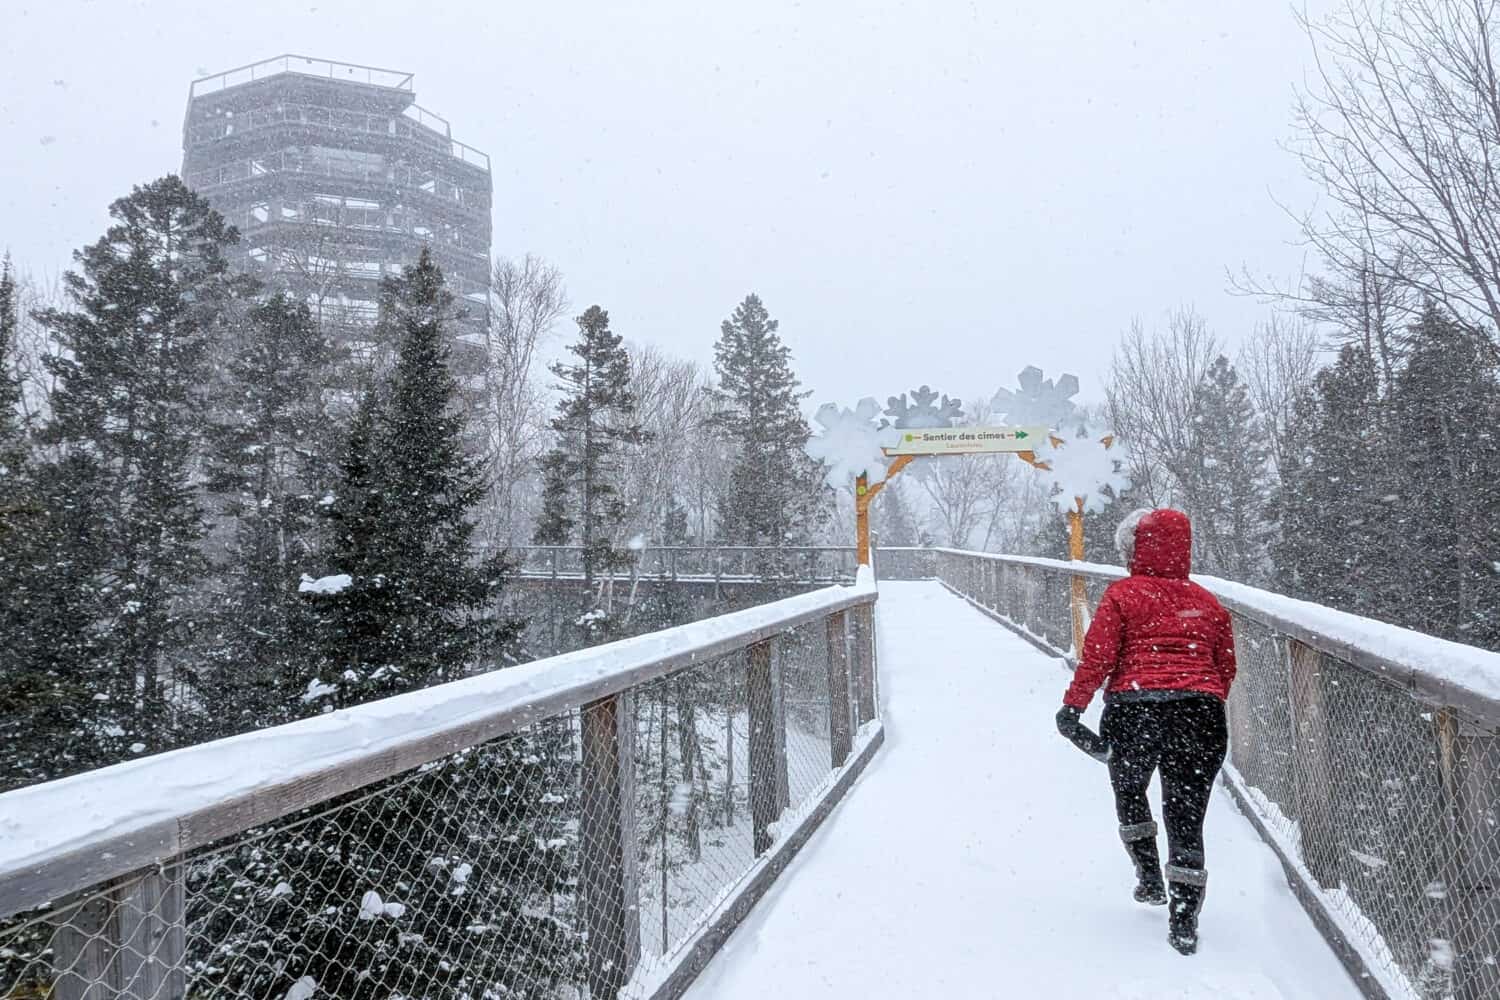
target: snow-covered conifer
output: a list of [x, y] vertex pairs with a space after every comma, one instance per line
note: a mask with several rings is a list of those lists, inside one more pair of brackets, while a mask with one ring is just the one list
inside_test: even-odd
[[729, 544], [775, 547], [806, 541], [827, 509], [827, 494], [818, 468], [805, 452], [811, 432], [799, 406], [808, 393], [798, 391], [800, 385], [791, 367], [791, 352], [778, 335], [778, 325], [757, 295], [749, 294], [723, 323], [715, 351], [715, 368], [719, 378], [710, 425], [732, 451], [731, 472], [719, 502], [719, 536]]

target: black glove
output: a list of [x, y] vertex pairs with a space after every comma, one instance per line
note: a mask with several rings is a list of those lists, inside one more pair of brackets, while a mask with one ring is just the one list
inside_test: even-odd
[[1056, 715], [1056, 721], [1058, 732], [1088, 755], [1101, 762], [1108, 763], [1112, 755], [1112, 747], [1102, 738], [1080, 722], [1081, 711], [1071, 706], [1063, 706]]

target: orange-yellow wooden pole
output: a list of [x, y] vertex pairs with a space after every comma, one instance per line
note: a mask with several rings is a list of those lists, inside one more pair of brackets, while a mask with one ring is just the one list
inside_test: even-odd
[[876, 495], [897, 475], [914, 460], [914, 456], [902, 455], [895, 458], [888, 467], [885, 479], [878, 483], [870, 484], [867, 474], [862, 474], [856, 478], [855, 495], [857, 565], [864, 566], [871, 565], [869, 512], [870, 505]]
[[871, 566], [869, 507], [872, 496], [867, 474], [862, 474], [856, 479], [855, 496], [857, 564], [861, 566]]
[[[1082, 659], [1084, 644], [1087, 594], [1085, 578], [1075, 573], [1071, 580], [1071, 613], [1075, 655]], [[1085, 556], [1084, 535], [1084, 498], [1075, 498], [1076, 508], [1068, 512], [1069, 532], [1069, 553], [1072, 560], [1081, 562]]]

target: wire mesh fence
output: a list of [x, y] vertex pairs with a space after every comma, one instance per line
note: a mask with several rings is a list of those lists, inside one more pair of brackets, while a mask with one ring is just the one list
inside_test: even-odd
[[350, 997], [552, 997], [581, 978], [583, 951], [577, 918], [578, 817], [576, 719], [568, 714], [472, 748], [213, 846], [156, 871], [128, 878], [83, 900], [36, 915], [0, 936], [0, 980], [8, 997]]
[[[149, 867], [83, 886], [17, 913], [0, 891], [0, 999], [100, 1000], [107, 997], [168, 998], [544, 1000], [662, 996], [685, 951], [805, 814], [828, 797], [849, 756], [848, 736], [875, 715], [859, 695], [873, 661], [869, 595], [749, 636], [746, 641], [602, 695], [419, 764], [252, 826]], [[611, 663], [606, 647], [597, 651], [602, 670]]]
[[[1236, 630], [1238, 675], [1229, 699], [1231, 783], [1286, 863], [1326, 936], [1357, 954], [1360, 986], [1370, 995], [1423, 1000], [1500, 998], [1500, 738], [1495, 727], [1500, 714], [1450, 708], [1439, 694], [1420, 690], [1420, 666], [1394, 663], [1381, 673], [1353, 660], [1339, 643], [1238, 601], [1228, 601]], [[939, 576], [948, 586], [1062, 653], [1069, 650], [1067, 582], [1075, 571], [1066, 564], [946, 551], [937, 558]], [[1085, 570], [1090, 607], [1095, 607], [1112, 575]]]
[[933, 579], [937, 576], [936, 559], [936, 550], [931, 548], [900, 546], [879, 546], [874, 549], [874, 559], [877, 576], [883, 581], [913, 581]]

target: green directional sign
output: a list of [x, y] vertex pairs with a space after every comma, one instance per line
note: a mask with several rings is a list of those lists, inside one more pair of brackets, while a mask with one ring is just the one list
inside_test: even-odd
[[1036, 445], [1032, 442], [1044, 440], [1047, 432], [1045, 427], [947, 427], [949, 428], [902, 429], [900, 441], [894, 446], [883, 449], [888, 456], [910, 455], [917, 456], [1030, 452]]

